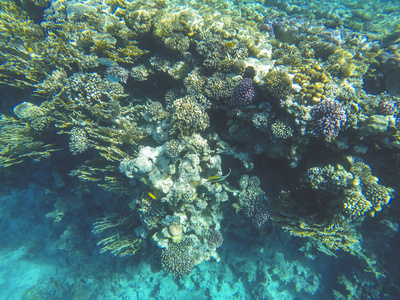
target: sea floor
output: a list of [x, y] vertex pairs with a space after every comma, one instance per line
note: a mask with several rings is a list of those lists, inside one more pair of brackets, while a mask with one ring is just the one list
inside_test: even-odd
[[14, 190], [0, 197], [1, 225], [0, 244], [0, 299], [323, 299], [333, 299], [332, 289], [345, 287], [338, 285], [337, 279], [340, 273], [356, 273], [357, 269], [362, 270], [362, 265], [352, 257], [343, 255], [339, 258], [330, 257], [323, 254], [313, 256], [305, 250], [299, 251], [305, 240], [291, 237], [280, 229], [270, 225], [259, 231], [243, 223], [230, 223], [224, 233], [224, 244], [219, 248], [220, 262], [212, 261], [201, 263], [186, 277], [178, 278], [157, 267], [147, 256], [137, 256], [120, 258], [112, 256], [108, 253], [100, 254], [96, 239], [91, 232], [91, 217], [74, 224], [74, 215], [66, 216], [62, 222], [55, 223], [45, 215], [52, 210], [43, 199], [49, 191], [44, 187], [30, 182], [26, 187]]

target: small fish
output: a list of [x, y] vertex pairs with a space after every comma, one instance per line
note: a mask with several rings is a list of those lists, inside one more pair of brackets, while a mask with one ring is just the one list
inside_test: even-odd
[[156, 197], [153, 193], [149, 192], [148, 191], [148, 195], [153, 199], [156, 200]]
[[225, 43], [225, 47], [229, 49], [233, 48], [235, 45], [233, 42], [229, 41]]
[[207, 181], [211, 182], [216, 183], [220, 182], [226, 179], [231, 173], [231, 169], [230, 168], [228, 174], [224, 175], [218, 175], [212, 176], [207, 179]]

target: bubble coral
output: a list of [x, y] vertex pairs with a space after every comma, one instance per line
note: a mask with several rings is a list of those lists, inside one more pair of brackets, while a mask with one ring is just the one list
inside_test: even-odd
[[311, 121], [313, 132], [316, 136], [321, 136], [330, 141], [338, 135], [340, 131], [347, 121], [347, 117], [346, 112], [338, 101], [330, 98], [324, 100], [318, 104], [312, 107], [310, 114], [311, 114], [312, 119]]
[[236, 88], [233, 94], [233, 95], [228, 102], [228, 105], [235, 108], [240, 107], [249, 106], [247, 105], [253, 104], [256, 98], [256, 91], [253, 82], [254, 81], [250, 78], [243, 78]]
[[182, 233], [182, 226], [180, 225], [176, 225], [172, 224], [174, 225], [170, 225], [168, 228], [169, 233], [173, 236], [176, 237], [176, 236], [180, 236]]

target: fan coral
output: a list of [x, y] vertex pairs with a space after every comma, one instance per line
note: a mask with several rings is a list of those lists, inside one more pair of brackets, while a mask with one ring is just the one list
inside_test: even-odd
[[228, 101], [229, 106], [234, 107], [241, 107], [249, 105], [254, 103], [256, 97], [256, 93], [255, 88], [253, 84], [253, 80], [250, 78], [243, 78], [236, 88], [231, 99]]
[[329, 141], [335, 138], [339, 133], [339, 132], [345, 124], [347, 120], [346, 112], [338, 101], [330, 98], [329, 98], [312, 107], [310, 114], [312, 115], [312, 120], [311, 120], [313, 132], [316, 136], [322, 136]]

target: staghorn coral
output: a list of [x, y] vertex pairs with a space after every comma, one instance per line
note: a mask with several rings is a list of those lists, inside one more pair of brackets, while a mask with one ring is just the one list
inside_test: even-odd
[[[301, 187], [292, 191], [278, 206], [285, 207], [278, 216], [272, 214], [262, 188], [268, 184], [254, 177], [242, 176], [239, 190], [224, 182], [213, 182], [210, 178], [223, 178], [220, 153], [237, 159], [250, 171], [252, 155], [264, 153], [272, 159], [308, 150], [309, 136], [305, 134], [305, 120], [318, 117], [323, 125], [311, 119], [309, 130], [329, 140], [335, 138], [346, 122], [339, 118], [339, 129], [331, 129], [324, 118], [329, 118], [312, 107], [331, 97], [346, 103], [347, 118], [356, 110], [357, 114], [347, 125], [357, 131], [358, 124], [386, 136], [390, 131], [397, 135], [397, 99], [388, 97], [375, 104], [359, 93], [360, 81], [350, 77], [359, 77], [363, 64], [386, 55], [378, 48], [375, 54], [367, 53], [362, 34], [352, 35], [341, 24], [350, 24], [346, 18], [326, 14], [318, 8], [302, 3], [304, 7], [280, 1], [267, 9], [257, 2], [239, 7], [234, 3], [190, 2], [183, 10], [172, 1], [142, 1], [106, 0], [103, 5], [56, 1], [40, 24], [14, 24], [5, 12], [3, 16], [1, 46], [2, 51], [0, 73], [5, 85], [34, 85], [37, 94], [47, 99], [39, 106], [24, 103], [13, 111], [21, 120], [12, 136], [9, 127], [3, 126], [2, 139], [10, 135], [11, 145], [23, 135], [28, 142], [54, 141], [68, 152], [68, 142], [55, 134], [70, 135], [70, 151], [77, 155], [92, 147], [85, 155], [73, 157], [79, 166], [69, 174], [87, 182], [92, 182], [130, 201], [129, 205], [140, 214], [141, 226], [115, 226], [114, 221], [105, 220], [97, 225], [117, 231], [99, 242], [103, 249], [117, 255], [131, 255], [145, 242], [140, 239], [152, 238], [157, 245], [171, 250], [182, 237], [191, 234], [191, 243], [182, 251], [189, 253], [190, 259], [175, 267], [176, 255], [168, 252], [165, 269], [173, 273], [186, 274], [197, 264], [212, 257], [216, 258], [213, 240], [219, 239], [222, 216], [221, 203], [228, 200], [228, 194], [233, 193], [237, 200], [236, 207], [258, 227], [263, 227], [268, 220], [285, 225], [294, 235], [310, 237], [315, 247], [332, 255], [332, 250], [343, 249], [353, 254], [361, 251], [361, 239], [356, 229], [368, 213], [373, 214], [391, 201], [392, 190], [378, 183], [368, 166], [354, 163], [349, 172], [336, 165], [308, 169]], [[229, 130], [221, 132], [228, 141], [258, 140], [258, 145], [251, 144], [245, 152], [239, 144], [236, 149], [219, 140], [217, 134], [197, 133], [208, 127], [209, 99], [213, 102], [211, 118], [228, 102], [242, 77], [253, 78], [259, 88], [275, 100], [274, 107], [289, 105], [287, 112], [294, 116], [293, 122], [277, 111], [278, 118], [267, 103], [227, 114]], [[368, 148], [368, 155], [376, 154], [367, 139], [354, 142], [348, 132], [343, 132], [343, 138], [336, 144], [355, 152]], [[145, 90], [151, 88], [167, 93], [165, 99], [136, 99], [136, 88], [142, 84]], [[393, 52], [390, 59], [380, 65], [387, 78], [394, 78], [397, 59]], [[344, 92], [328, 95], [328, 84], [339, 86], [337, 77], [348, 78], [339, 84]], [[261, 272], [250, 264], [244, 264], [251, 282]], [[264, 16], [272, 19], [264, 20], [268, 34], [258, 32], [258, 25]], [[284, 64], [279, 71], [267, 72], [274, 63], [270, 58], [276, 59], [275, 65]], [[136, 82], [133, 87], [120, 85], [130, 76]], [[60, 221], [63, 211], [56, 210], [48, 216]], [[293, 71], [296, 92], [292, 91], [288, 68]], [[13, 158], [25, 158], [25, 150], [16, 149]], [[156, 51], [148, 61], [142, 47]], [[238, 92], [236, 96], [251, 100], [243, 102], [254, 104], [254, 99]], [[234, 163], [229, 181], [240, 172]], [[84, 191], [91, 191], [91, 184], [82, 184]], [[25, 15], [16, 13], [14, 18], [21, 21]], [[374, 41], [380, 35], [376, 33], [367, 38]], [[383, 144], [370, 138], [378, 149]], [[305, 11], [309, 17], [304, 20], [299, 14]], [[115, 72], [118, 78], [103, 78]], [[289, 126], [300, 126], [303, 134]], [[231, 68], [240, 76], [232, 77]], [[269, 40], [276, 33], [279, 40]], [[397, 52], [395, 44], [391, 49], [384, 50]], [[117, 69], [117, 61], [124, 70]], [[328, 61], [317, 61], [314, 56]], [[168, 215], [174, 220], [167, 223]]]
[[56, 150], [52, 145], [44, 143], [31, 135], [30, 126], [23, 121], [20, 121], [4, 115], [0, 115], [0, 127], [2, 128], [0, 138], [0, 166], [5, 167], [9, 167], [23, 162], [27, 158], [31, 158], [38, 161], [42, 158], [47, 158]]
[[339, 224], [335, 223], [329, 224], [312, 224], [299, 221], [301, 222], [295, 225], [284, 225], [283, 229], [288, 230], [292, 236], [305, 237], [311, 238], [312, 241], [316, 243], [318, 250], [322, 251], [329, 255], [336, 256], [336, 254], [330, 250], [342, 250], [357, 256], [361, 248], [361, 235], [356, 231], [355, 227], [345, 222]]
[[[113, 256], [117, 256], [122, 257], [135, 255], [141, 248], [143, 240], [137, 237], [127, 234], [118, 233], [109, 236], [100, 240], [97, 245], [102, 247], [99, 252], [102, 253], [109, 251]], [[97, 234], [101, 234], [108, 231], [118, 228], [123, 232], [127, 231], [126, 227], [133, 225], [132, 216], [124, 217], [119, 216], [115, 214], [110, 216], [109, 216], [98, 219], [93, 225], [92, 233]]]

